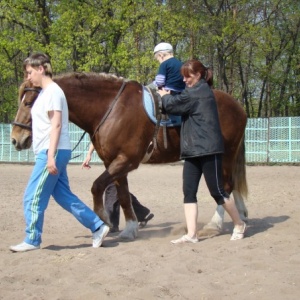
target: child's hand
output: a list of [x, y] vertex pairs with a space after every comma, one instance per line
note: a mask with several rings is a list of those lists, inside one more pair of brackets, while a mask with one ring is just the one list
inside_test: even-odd
[[90, 169], [91, 167], [89, 164], [91, 160], [91, 156], [88, 154], [84, 161], [83, 160], [82, 166], [82, 170], [83, 168], [86, 169]]

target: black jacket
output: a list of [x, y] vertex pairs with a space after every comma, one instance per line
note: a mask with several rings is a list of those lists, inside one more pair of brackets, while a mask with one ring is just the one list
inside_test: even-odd
[[181, 145], [181, 159], [215, 154], [224, 152], [224, 148], [222, 135], [219, 120], [216, 101], [213, 93], [211, 89], [204, 79], [202, 79], [191, 88], [186, 88], [181, 94], [173, 96], [171, 95], [166, 95], [162, 97], [162, 101], [163, 107], [167, 113], [182, 116], [181, 137], [180, 143]]

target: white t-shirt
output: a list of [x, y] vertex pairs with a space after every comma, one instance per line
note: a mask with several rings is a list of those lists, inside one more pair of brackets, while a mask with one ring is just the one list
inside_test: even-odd
[[33, 146], [33, 150], [35, 154], [39, 153], [42, 149], [49, 149], [50, 141], [51, 124], [48, 113], [50, 111], [62, 111], [62, 126], [59, 140], [58, 144], [57, 149], [71, 149], [70, 139], [68, 129], [68, 108], [65, 95], [61, 88], [54, 82], [53, 82], [41, 91], [34, 104], [31, 111], [32, 118]]

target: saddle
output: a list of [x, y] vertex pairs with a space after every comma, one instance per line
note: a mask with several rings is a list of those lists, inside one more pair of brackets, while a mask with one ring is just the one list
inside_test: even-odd
[[152, 122], [156, 124], [155, 134], [153, 140], [154, 148], [158, 147], [157, 146], [157, 135], [159, 127], [163, 127], [163, 135], [164, 147], [167, 148], [167, 140], [166, 127], [181, 127], [181, 116], [177, 116], [169, 114], [162, 114], [162, 103], [160, 95], [156, 91], [155, 89], [152, 89], [144, 85], [143, 90], [143, 103], [146, 113]]

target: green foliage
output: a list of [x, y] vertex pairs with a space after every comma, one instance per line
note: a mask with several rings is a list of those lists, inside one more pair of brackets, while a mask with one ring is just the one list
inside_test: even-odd
[[244, 105], [249, 117], [300, 115], [300, 109], [300, 49], [299, 45], [300, 27], [300, 9], [297, 1], [233, 0], [226, 1], [216, 0], [183, 0], [179, 1], [135, 0], [59, 0], [40, 1], [26, 0], [0, 0], [0, 122], [11, 122], [16, 110], [17, 89], [23, 79], [22, 62], [31, 52], [42, 51], [51, 56], [55, 74], [74, 71], [110, 72], [146, 84], [152, 81], [158, 69], [158, 64], [153, 57], [153, 49], [156, 44], [163, 41], [171, 43], [175, 51], [175, 56], [184, 61], [191, 58], [197, 58], [213, 69], [215, 87], [231, 93]]

